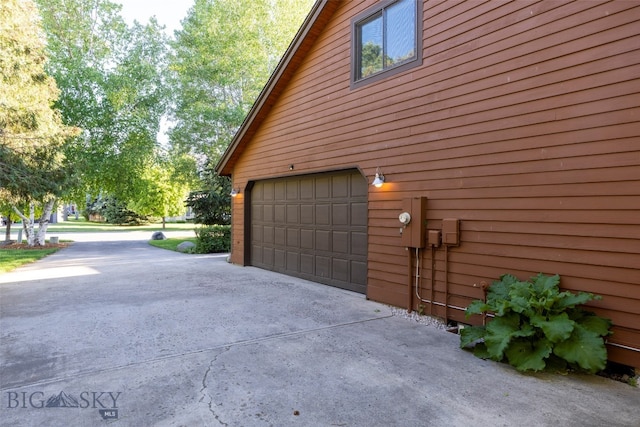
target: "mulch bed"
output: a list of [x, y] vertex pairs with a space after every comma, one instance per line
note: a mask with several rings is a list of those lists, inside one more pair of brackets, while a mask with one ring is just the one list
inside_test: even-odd
[[71, 243], [63, 243], [53, 244], [46, 242], [44, 246], [40, 246], [36, 245], [31, 247], [24, 243], [10, 242], [12, 243], [7, 244], [4, 242], [0, 242], [0, 249], [7, 249], [12, 250], [19, 249], [23, 250], [38, 249], [47, 249], [58, 248], [58, 249], [67, 247]]

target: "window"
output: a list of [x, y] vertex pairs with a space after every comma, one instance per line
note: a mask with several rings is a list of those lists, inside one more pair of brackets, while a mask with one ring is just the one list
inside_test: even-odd
[[418, 19], [419, 15], [418, 3], [423, 3], [419, 0], [394, 0], [384, 2], [356, 17], [352, 22], [353, 45], [352, 72], [352, 81], [354, 88], [366, 82], [377, 80], [376, 76], [386, 77], [390, 71], [397, 72], [419, 65], [421, 61], [421, 19]]

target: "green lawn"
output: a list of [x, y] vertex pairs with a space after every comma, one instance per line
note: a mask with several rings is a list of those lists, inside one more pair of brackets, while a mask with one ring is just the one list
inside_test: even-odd
[[164, 240], [150, 240], [149, 243], [151, 245], [159, 248], [177, 251], [177, 246], [181, 243], [187, 241], [191, 242], [196, 244], [197, 237], [181, 237], [179, 238], [168, 238]]
[[0, 249], [0, 273], [8, 272], [18, 267], [38, 260], [57, 251], [59, 248], [48, 248], [44, 249]]
[[[61, 221], [57, 223], [49, 224], [47, 229], [47, 233], [64, 232], [85, 232], [138, 231], [176, 231], [193, 230], [196, 224], [190, 223], [167, 223], [166, 228], [162, 229], [162, 224], [158, 223], [138, 226], [124, 226], [101, 223], [97, 223], [89, 222], [83, 219], [79, 219], [69, 218], [69, 221]], [[13, 224], [12, 228], [21, 226], [18, 224]]]
[[[107, 224], [89, 222], [83, 219], [79, 219], [69, 218], [69, 221], [62, 221], [58, 223], [50, 224], [47, 229], [47, 234], [66, 232], [92, 232], [155, 231], [183, 231], [194, 230], [195, 226], [193, 223], [167, 223], [163, 230], [161, 223], [138, 226], [122, 226]], [[44, 257], [57, 251], [60, 248], [32, 249], [28, 249], [6, 248], [0, 247], [0, 273], [8, 272], [22, 265], [36, 261]], [[151, 245], [175, 251], [178, 244], [184, 241], [191, 241], [195, 243], [195, 237], [189, 238], [173, 238], [164, 240], [150, 241]], [[12, 224], [12, 235], [21, 228], [21, 224]], [[4, 227], [1, 228], [0, 233], [2, 239], [4, 236]]]

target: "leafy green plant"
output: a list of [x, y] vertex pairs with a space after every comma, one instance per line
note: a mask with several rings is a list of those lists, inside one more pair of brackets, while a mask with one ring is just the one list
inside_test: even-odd
[[230, 250], [231, 242], [231, 227], [228, 225], [211, 225], [209, 226], [205, 226], [195, 229], [196, 239], [195, 253], [212, 253], [227, 252]]
[[579, 368], [593, 373], [605, 368], [607, 355], [604, 339], [609, 333], [611, 322], [577, 306], [602, 297], [586, 292], [573, 293], [559, 290], [560, 277], [539, 274], [526, 281], [519, 281], [515, 276], [507, 274], [502, 276], [489, 287], [486, 302], [477, 299], [466, 308], [466, 315], [493, 313], [495, 317], [484, 326], [471, 326], [461, 330], [460, 348], [474, 346], [474, 354], [480, 358], [508, 362], [521, 371], [531, 370], [538, 371], [547, 368], [564, 369], [568, 367]]

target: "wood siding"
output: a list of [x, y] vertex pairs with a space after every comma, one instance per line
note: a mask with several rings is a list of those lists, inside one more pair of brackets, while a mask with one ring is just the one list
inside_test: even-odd
[[[407, 252], [401, 244], [398, 217], [404, 197], [427, 196], [427, 229], [440, 229], [443, 217], [461, 220], [461, 245], [434, 251], [434, 300], [443, 301], [447, 285], [450, 305], [465, 308], [472, 299], [482, 297], [481, 285], [509, 272], [523, 279], [539, 272], [561, 275], [563, 289], [590, 291], [604, 298], [589, 305], [594, 311], [612, 319], [615, 325], [608, 356], [613, 360], [640, 368], [640, 353], [624, 347], [640, 349], [640, 3], [635, 1], [577, 2], [425, 1], [423, 13], [423, 66], [354, 90], [350, 89], [350, 19], [376, 2], [351, 0], [342, 2], [308, 51], [251, 134], [234, 156], [232, 171], [234, 186], [244, 188], [249, 181], [356, 167], [371, 179], [378, 166], [388, 181], [382, 189], [369, 186], [368, 235], [368, 298], [406, 307], [408, 287]], [[233, 201], [233, 262], [245, 264], [245, 205], [240, 196]], [[420, 252], [422, 296], [431, 293], [431, 250]], [[452, 307], [447, 313], [451, 320], [464, 321], [463, 311]], [[434, 315], [445, 316], [442, 306], [433, 306]]]

